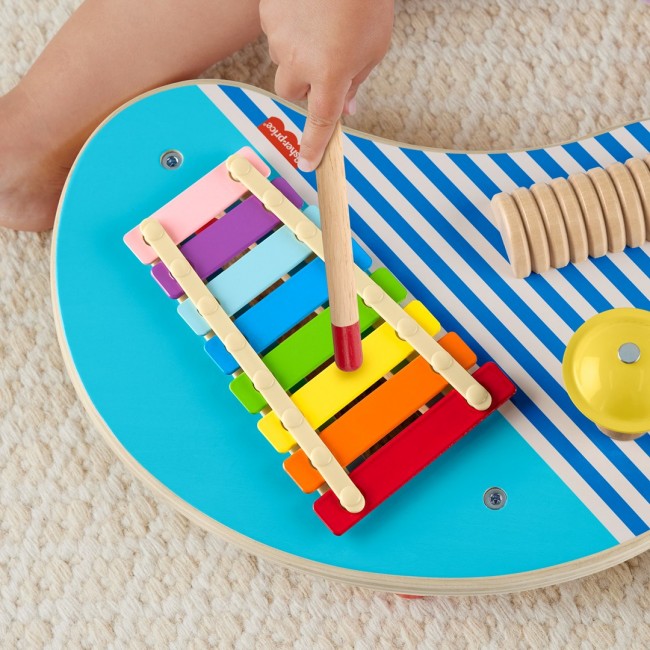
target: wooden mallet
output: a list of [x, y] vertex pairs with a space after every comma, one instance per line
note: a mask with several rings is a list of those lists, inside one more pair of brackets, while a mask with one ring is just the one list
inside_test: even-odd
[[324, 253], [334, 348], [335, 363], [342, 371], [354, 371], [360, 367], [363, 359], [356, 288], [355, 281], [351, 231], [349, 217], [343, 152], [341, 124], [339, 120], [316, 172]]

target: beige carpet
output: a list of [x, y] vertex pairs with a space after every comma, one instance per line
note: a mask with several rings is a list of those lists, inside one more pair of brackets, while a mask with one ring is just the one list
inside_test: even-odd
[[[285, 570], [252, 557], [189, 524], [137, 482], [113, 456], [89, 422], [65, 374], [55, 338], [50, 306], [48, 261], [50, 237], [0, 231], [0, 648], [119, 648], [292, 647], [308, 649], [349, 647], [506, 648], [644, 648], [650, 643], [650, 554], [593, 577], [556, 587], [512, 596], [402, 600], [392, 595], [362, 591]], [[400, 2], [392, 51], [360, 92], [358, 116], [348, 122], [357, 128], [389, 138], [442, 147], [497, 148], [550, 143], [648, 115], [650, 100], [650, 8], [632, 0], [476, 0], [412, 0]], [[79, 0], [0, 0], [0, 93], [15, 84]], [[210, 71], [212, 76], [244, 81], [272, 89], [273, 72], [262, 41]]]

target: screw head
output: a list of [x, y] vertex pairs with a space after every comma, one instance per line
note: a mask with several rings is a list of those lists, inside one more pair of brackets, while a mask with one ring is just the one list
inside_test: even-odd
[[183, 158], [182, 154], [178, 151], [174, 150], [169, 150], [162, 155], [160, 161], [162, 166], [167, 169], [171, 170], [179, 168], [183, 162]]
[[639, 346], [632, 342], [628, 342], [623, 344], [619, 347], [618, 353], [618, 357], [620, 361], [626, 364], [631, 364], [635, 363], [640, 360], [641, 352]]
[[484, 505], [492, 510], [499, 510], [505, 506], [507, 499], [507, 494], [501, 488], [495, 487], [487, 489], [483, 496]]

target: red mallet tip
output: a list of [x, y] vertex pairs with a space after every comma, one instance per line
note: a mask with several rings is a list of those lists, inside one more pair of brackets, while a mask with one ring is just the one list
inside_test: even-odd
[[332, 325], [334, 353], [335, 362], [338, 368], [344, 371], [349, 372], [355, 371], [361, 366], [363, 359], [359, 322], [346, 326], [340, 326]]

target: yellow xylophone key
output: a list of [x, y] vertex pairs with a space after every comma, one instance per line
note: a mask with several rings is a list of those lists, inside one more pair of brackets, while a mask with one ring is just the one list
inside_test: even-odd
[[[413, 349], [411, 345], [398, 337], [394, 329], [385, 322], [362, 341], [364, 362], [358, 370], [353, 372], [342, 372], [333, 362], [290, 397], [312, 427], [318, 428], [374, 384], [412, 353]], [[440, 324], [430, 312], [419, 301], [413, 301], [406, 306], [404, 311], [416, 321], [429, 335], [434, 336], [440, 329]], [[264, 416], [258, 423], [258, 428], [272, 445], [286, 438], [287, 433], [276, 413], [272, 412]]]

